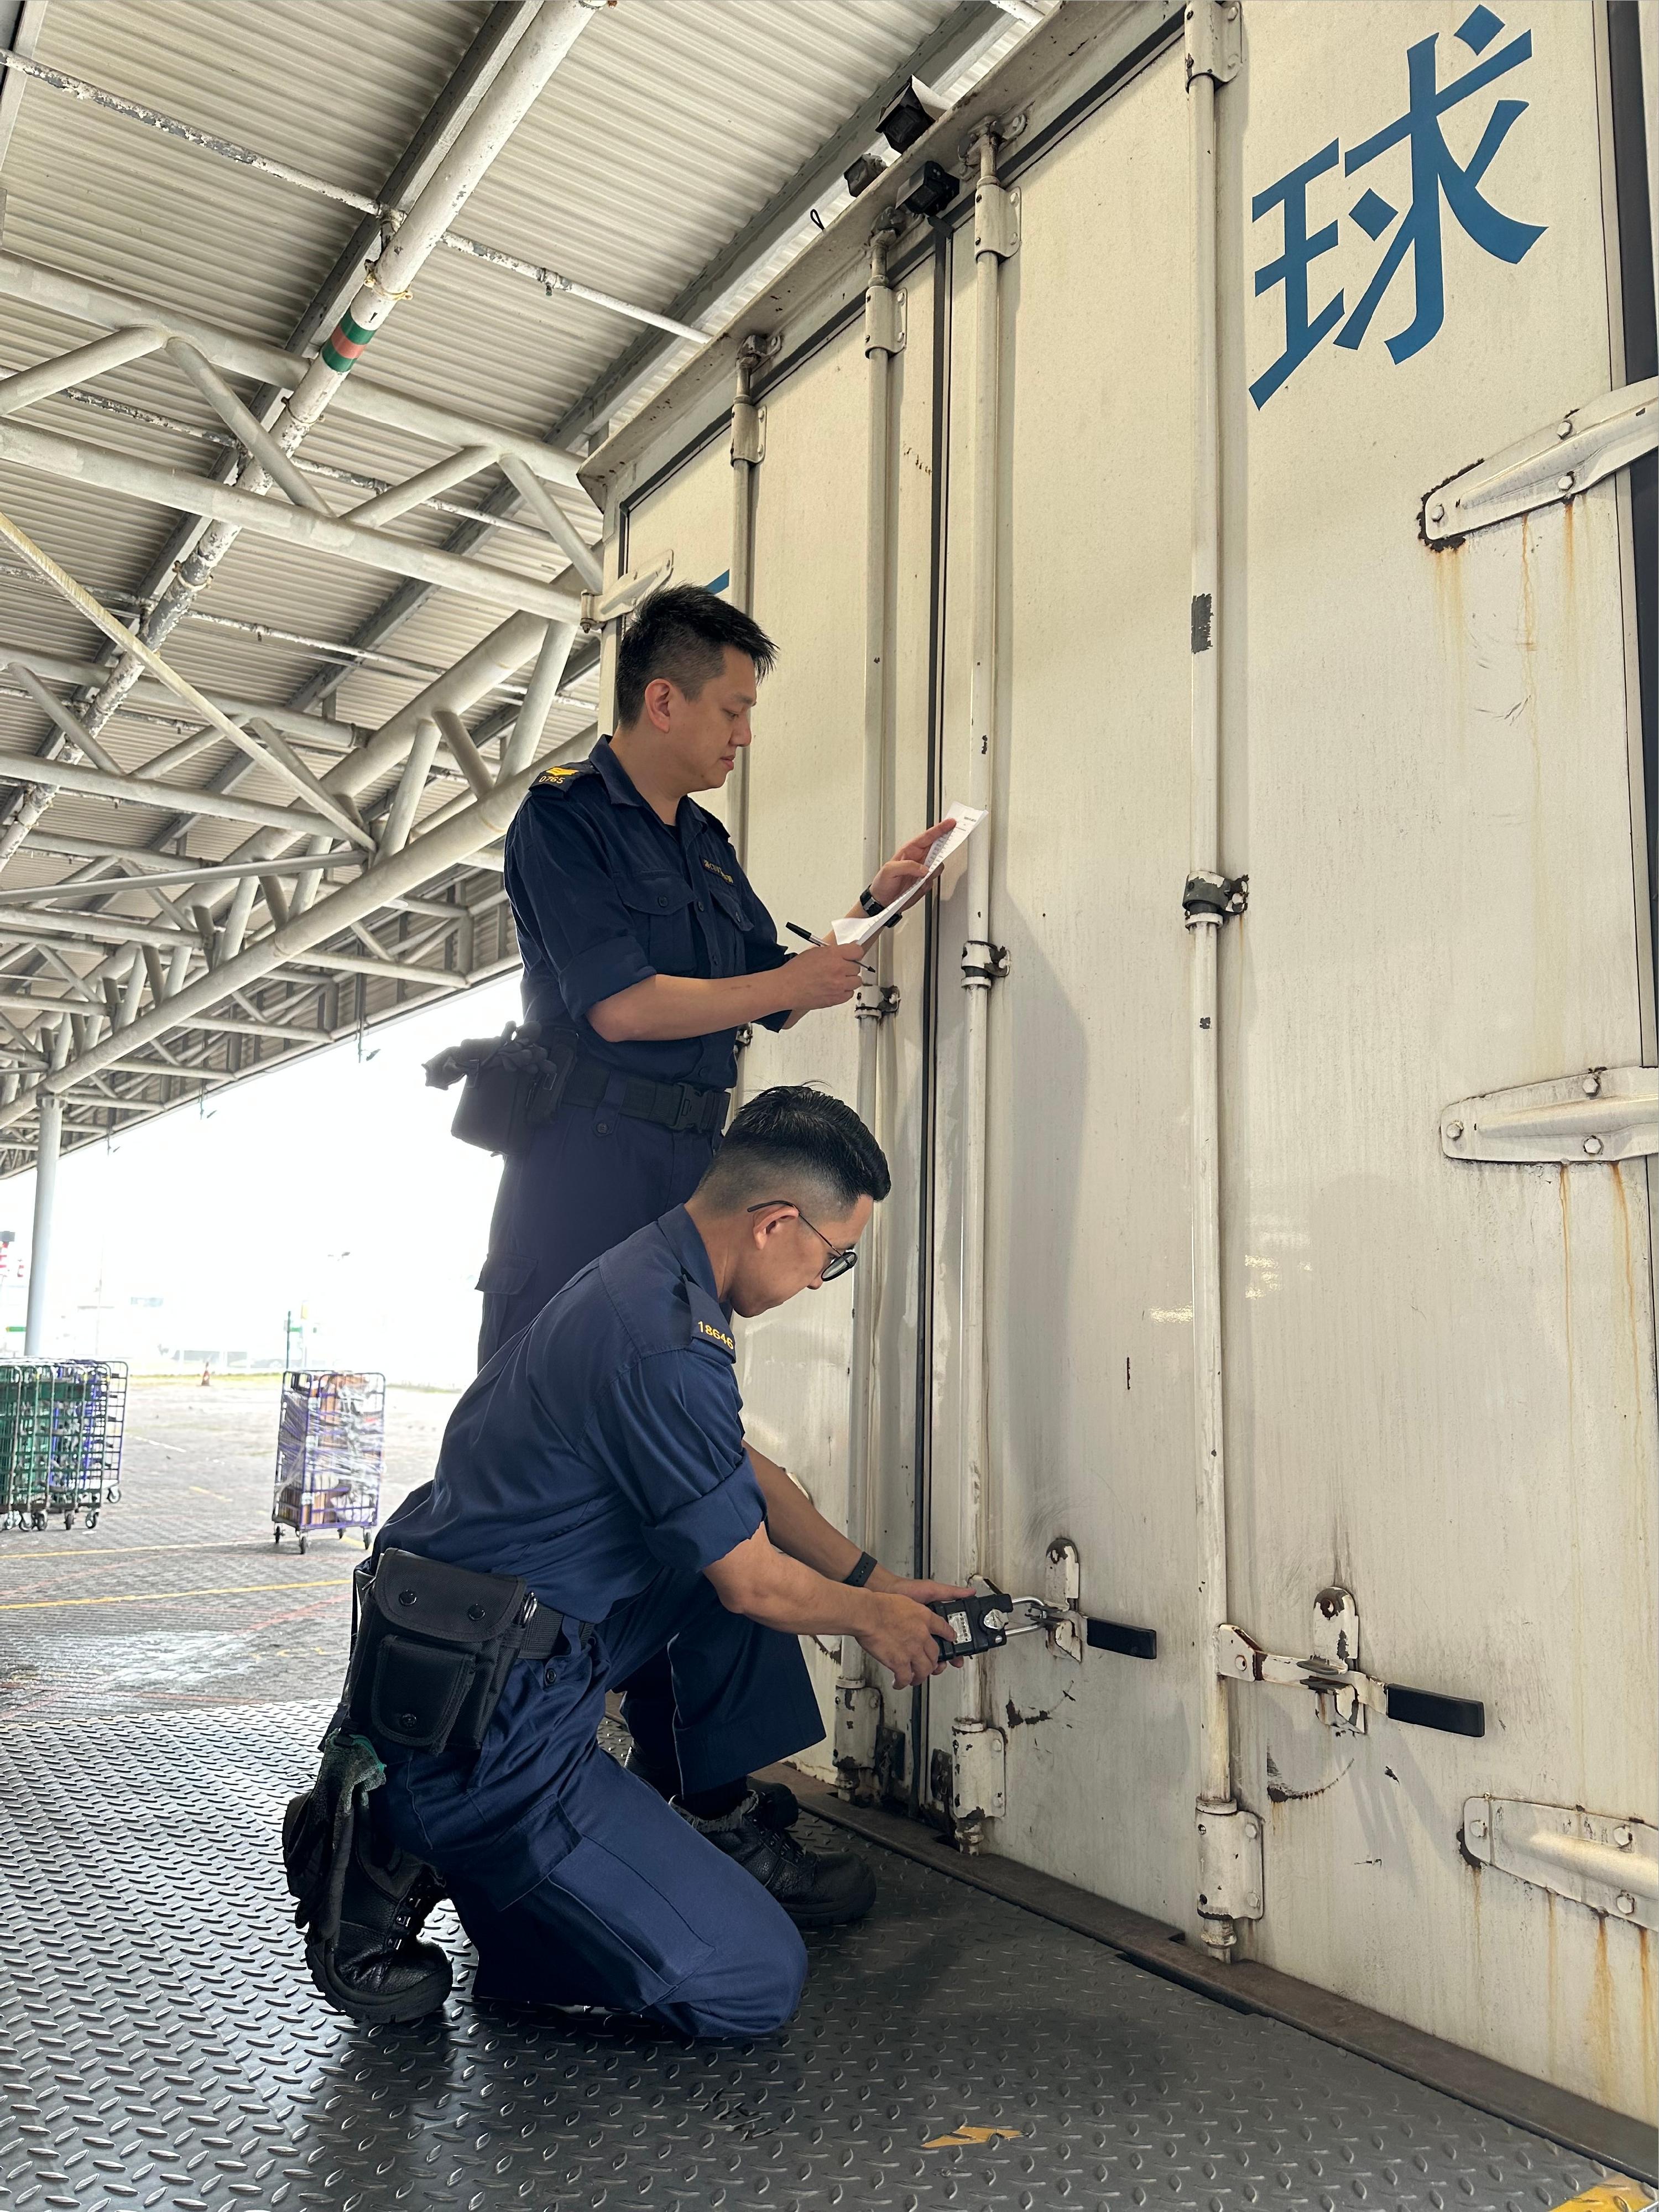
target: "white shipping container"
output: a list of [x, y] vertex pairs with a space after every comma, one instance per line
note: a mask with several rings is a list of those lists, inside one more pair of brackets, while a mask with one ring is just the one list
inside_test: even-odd
[[[842, 1786], [955, 1814], [965, 1844], [1042, 1870], [1627, 2115], [1659, 2110], [1656, 1736], [1655, 1028], [1650, 893], [1655, 381], [1651, 226], [1633, 11], [1581, 0], [1249, 0], [1240, 7], [1070, 0], [591, 462], [613, 584], [657, 568], [744, 596], [783, 649], [732, 820], [774, 915], [821, 927], [894, 842], [960, 796], [992, 806], [960, 881], [888, 939], [860, 1019], [755, 1036], [744, 1085], [814, 1079], [872, 1109], [896, 1180], [856, 1276], [747, 1328], [742, 1357], [750, 1432], [883, 1558], [1072, 1604], [1073, 1620], [903, 1698], [814, 1654]], [[933, 219], [906, 210], [933, 160], [961, 182]]]

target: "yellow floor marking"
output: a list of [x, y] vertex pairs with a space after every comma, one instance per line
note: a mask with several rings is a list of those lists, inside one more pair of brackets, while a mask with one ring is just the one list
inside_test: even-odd
[[216, 1502], [231, 1503], [238, 1502], [224, 1494], [199, 1486], [190, 1486], [192, 1494], [205, 1496], [214, 1498]]
[[1554, 2209], [1554, 2212], [1650, 2212], [1656, 2203], [1656, 2193], [1649, 2185], [1614, 2174]]
[[[981, 2146], [1000, 2140], [1018, 2139], [1024, 2131], [1013, 2128], [964, 2125], [955, 2131], [926, 2141], [922, 2147], [927, 2149], [949, 2147]], [[1637, 2208], [1631, 2208], [1631, 2212], [1637, 2212]]]
[[31, 1548], [26, 1553], [21, 1548], [9, 1557], [0, 1557], [0, 1567], [30, 1565], [41, 1559], [72, 1558], [83, 1559], [190, 1551], [197, 1549], [227, 1549], [240, 1540], [233, 1534], [222, 1539], [174, 1544], [127, 1547], [106, 1547], [96, 1544], [45, 1549]]
[[33, 1609], [59, 1609], [72, 1607], [124, 1603], [140, 1603], [208, 1595], [258, 1594], [276, 1591], [295, 1592], [349, 1583], [352, 1577], [315, 1577], [301, 1582], [292, 1579], [278, 1584], [226, 1586], [168, 1592], [127, 1593], [100, 1596], [0, 1603], [0, 1611]]

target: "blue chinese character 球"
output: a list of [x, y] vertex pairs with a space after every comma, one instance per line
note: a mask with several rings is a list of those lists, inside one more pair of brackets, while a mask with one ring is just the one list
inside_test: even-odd
[[[1524, 32], [1443, 88], [1437, 86], [1437, 36], [1431, 35], [1407, 49], [1408, 105], [1406, 113], [1349, 152], [1341, 166], [1348, 176], [1402, 142], [1409, 149], [1411, 200], [1404, 216], [1374, 189], [1366, 189], [1349, 213], [1369, 238], [1379, 241], [1398, 217], [1398, 228], [1360, 301], [1335, 335], [1337, 346], [1356, 350], [1408, 251], [1413, 256], [1414, 307], [1409, 324], [1385, 343], [1396, 364], [1410, 358], [1435, 337], [1444, 322], [1444, 290], [1441, 209], [1443, 197], [1465, 234], [1486, 252], [1512, 264], [1520, 261], [1544, 229], [1505, 216], [1481, 193], [1480, 183], [1526, 102], [1499, 100], [1468, 162], [1460, 165], [1445, 143], [1442, 117], [1532, 56], [1531, 33]], [[1285, 334], [1283, 351], [1249, 386], [1259, 409], [1342, 319], [1346, 301], [1340, 288], [1316, 311], [1310, 310], [1310, 263], [1337, 246], [1335, 222], [1309, 230], [1308, 187], [1338, 166], [1339, 144], [1334, 141], [1252, 199], [1252, 220], [1282, 209], [1283, 243], [1279, 256], [1255, 270], [1255, 294], [1282, 287]], [[1504, 27], [1490, 8], [1480, 3], [1464, 20], [1455, 36], [1480, 58]]]
[[[1437, 37], [1431, 36], [1407, 49], [1408, 106], [1405, 114], [1347, 153], [1343, 169], [1350, 175], [1402, 140], [1410, 145], [1411, 204], [1363, 297], [1336, 337], [1338, 346], [1354, 350], [1362, 343], [1377, 307], [1408, 250], [1413, 257], [1415, 308], [1409, 324], [1385, 343], [1396, 364], [1413, 356], [1438, 333], [1444, 318], [1444, 294], [1441, 219], [1442, 196], [1466, 234], [1491, 256], [1516, 264], [1543, 233], [1543, 226], [1520, 222], [1498, 210], [1478, 187], [1526, 103], [1508, 99], [1498, 101], [1471, 158], [1461, 167], [1446, 144], [1440, 120], [1444, 113], [1531, 57], [1532, 40], [1528, 31], [1443, 88], [1437, 89]], [[1380, 239], [1397, 211], [1375, 191], [1367, 191], [1350, 212], [1372, 239]], [[1482, 4], [1466, 19], [1456, 36], [1479, 56], [1503, 27], [1500, 20]]]

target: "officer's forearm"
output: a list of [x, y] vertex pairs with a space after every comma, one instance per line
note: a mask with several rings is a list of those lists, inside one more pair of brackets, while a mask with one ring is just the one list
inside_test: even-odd
[[841, 1583], [861, 1557], [860, 1547], [835, 1528], [781, 1468], [749, 1443], [746, 1448], [766, 1503], [768, 1534], [772, 1546], [835, 1582]]
[[771, 1542], [763, 1527], [747, 1541], [704, 1571], [726, 1609], [787, 1633], [831, 1635], [866, 1633], [878, 1626], [883, 1600], [864, 1588], [850, 1588], [787, 1554]]
[[741, 976], [706, 980], [657, 974], [593, 1005], [587, 1011], [587, 1019], [600, 1036], [611, 1042], [678, 1040], [702, 1036], [722, 1029], [733, 1028], [780, 1011], [790, 1003], [790, 988], [781, 967]]

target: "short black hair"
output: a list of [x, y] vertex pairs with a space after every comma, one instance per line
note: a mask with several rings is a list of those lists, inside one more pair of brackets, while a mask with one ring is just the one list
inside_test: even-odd
[[616, 679], [616, 714], [618, 726], [632, 725], [642, 713], [645, 688], [653, 680], [666, 678], [689, 699], [696, 698], [706, 683], [721, 672], [725, 647], [732, 647], [752, 660], [758, 678], [765, 678], [777, 659], [777, 647], [750, 616], [701, 586], [662, 587], [642, 601], [625, 629], [619, 648]]
[[699, 1188], [720, 1210], [729, 1212], [774, 1197], [823, 1207], [831, 1219], [845, 1217], [862, 1194], [884, 1200], [891, 1188], [888, 1163], [876, 1139], [851, 1107], [812, 1085], [778, 1085], [760, 1093], [743, 1107], [733, 1121]]

